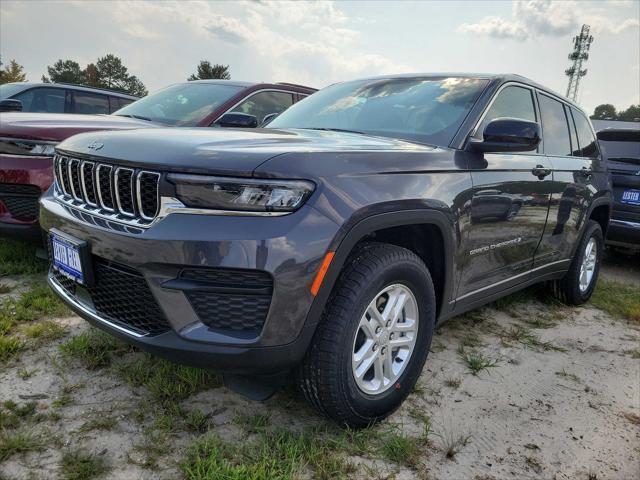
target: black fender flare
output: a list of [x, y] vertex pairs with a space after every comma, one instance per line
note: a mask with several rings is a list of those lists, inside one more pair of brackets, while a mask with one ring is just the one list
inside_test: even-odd
[[436, 226], [439, 230], [443, 239], [444, 253], [444, 283], [442, 292], [440, 316], [450, 311], [453, 307], [454, 280], [455, 234], [453, 223], [443, 211], [428, 209], [413, 209], [373, 214], [359, 221], [345, 232], [341, 229], [330, 245], [329, 250], [335, 252], [333, 259], [326, 273], [320, 289], [312, 304], [305, 323], [305, 327], [314, 329], [319, 322], [326, 303], [342, 270], [344, 265], [355, 246], [362, 240], [374, 232], [382, 229], [408, 225], [427, 224]]

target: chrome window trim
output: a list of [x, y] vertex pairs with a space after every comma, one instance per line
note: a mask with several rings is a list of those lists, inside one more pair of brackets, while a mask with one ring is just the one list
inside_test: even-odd
[[86, 203], [93, 207], [98, 207], [97, 203], [93, 203], [89, 200], [89, 196], [87, 194], [85, 177], [84, 170], [84, 165], [88, 164], [92, 165], [91, 170], [91, 176], [94, 180], [93, 183], [94, 189], [93, 193], [95, 197], [95, 174], [94, 176], [95, 167], [95, 162], [87, 161], [86, 160], [81, 162], [80, 167], [80, 174], [81, 184]]
[[[72, 170], [72, 165], [77, 162], [80, 166], [80, 160], [75, 158], [70, 158], [68, 162], [68, 174], [70, 186], [71, 194], [75, 200], [83, 202], [85, 200], [76, 193], [73, 179]], [[78, 177], [80, 182], [80, 171], [78, 171]]]
[[96, 169], [96, 178], [95, 176], [96, 184], [96, 188], [98, 196], [99, 202], [101, 208], [108, 212], [115, 212], [115, 208], [111, 208], [106, 206], [102, 197], [100, 185], [100, 177], [99, 173], [101, 168], [109, 168], [109, 187], [111, 195], [112, 201], [114, 198], [114, 194], [112, 186], [113, 182], [111, 181], [113, 170], [113, 166], [105, 164], [98, 164], [98, 166]]
[[[133, 169], [125, 167], [118, 167], [115, 169], [113, 185], [115, 191], [115, 195], [116, 203], [118, 210], [122, 215], [133, 218], [136, 217], [135, 209], [134, 186], [134, 177], [135, 172]], [[123, 209], [121, 203], [120, 198], [120, 194], [118, 186], [118, 179], [120, 171], [131, 171], [130, 187], [132, 196], [131, 199], [133, 210], [132, 212], [128, 212]]]
[[[269, 88], [264, 89], [256, 90], [236, 103], [220, 115], [214, 120], [209, 124], [210, 126], [215, 124], [221, 117], [228, 113], [232, 112], [235, 108], [249, 99], [255, 95], [259, 93], [268, 92], [276, 92], [287, 93], [292, 95], [292, 102], [293, 100], [293, 96], [298, 92], [293, 92], [288, 90]], [[297, 102], [293, 102], [291, 106], [295, 104]]]
[[156, 177], [156, 217], [159, 213], [160, 207], [160, 203], [159, 182], [161, 177], [160, 173], [151, 171], [141, 170], [136, 176], [136, 198], [140, 217], [146, 220], [154, 220], [155, 216], [151, 217], [145, 215], [144, 210], [142, 205], [141, 192], [141, 186], [140, 179], [143, 174], [151, 175]]

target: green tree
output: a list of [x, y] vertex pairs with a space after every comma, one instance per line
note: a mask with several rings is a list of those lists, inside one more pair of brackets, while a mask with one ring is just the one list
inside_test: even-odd
[[593, 115], [590, 117], [593, 119], [603, 120], [606, 119], [617, 119], [617, 113], [614, 105], [610, 104], [602, 104], [595, 107]]
[[12, 59], [6, 67], [2, 70], [2, 62], [0, 59], [0, 84], [8, 83], [13, 82], [22, 82], [26, 81], [26, 75], [24, 72], [24, 68], [13, 59]]
[[47, 67], [49, 77], [43, 76], [42, 81], [46, 83], [68, 83], [81, 85], [85, 83], [85, 72], [81, 69], [80, 64], [72, 60], [64, 60], [60, 59], [52, 66]]
[[231, 78], [228, 65], [215, 64], [213, 65], [208, 61], [202, 60], [197, 67], [197, 73], [192, 75], [187, 79], [188, 81], [208, 79], [223, 79], [228, 80]]
[[635, 105], [631, 105], [627, 110], [624, 110], [618, 113], [618, 120], [629, 121], [640, 121], [640, 103]]
[[114, 90], [139, 96], [147, 95], [147, 90], [142, 82], [134, 75], [130, 75], [126, 66], [124, 66], [121, 59], [112, 54], [108, 54], [100, 58], [95, 63], [91, 63], [82, 71], [78, 63], [72, 60], [59, 60], [52, 66], [47, 67], [49, 77], [42, 76], [43, 82], [54, 82], [71, 83]]

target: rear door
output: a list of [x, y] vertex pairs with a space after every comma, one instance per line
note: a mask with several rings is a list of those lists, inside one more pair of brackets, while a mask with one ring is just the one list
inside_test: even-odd
[[573, 256], [573, 250], [579, 239], [593, 195], [599, 190], [593, 185], [594, 172], [604, 168], [600, 161], [600, 155], [594, 135], [589, 123], [582, 113], [556, 98], [538, 91], [538, 99], [542, 122], [544, 152], [553, 167], [553, 181], [551, 185], [551, 198], [548, 221], [539, 247], [535, 256], [534, 267], [555, 263], [565, 263]]
[[[486, 290], [493, 288], [508, 287], [526, 280], [533, 263], [534, 254], [544, 231], [549, 205], [549, 185], [551, 181], [551, 169], [545, 156], [538, 152], [471, 154], [470, 163], [473, 189], [469, 212], [469, 222], [463, 255], [462, 276], [458, 293], [458, 301], [473, 301]], [[519, 84], [510, 84], [499, 91], [484, 117], [473, 133], [474, 137], [481, 138], [485, 125], [495, 118], [508, 117], [539, 122], [533, 89]], [[539, 171], [545, 174], [538, 176]]]

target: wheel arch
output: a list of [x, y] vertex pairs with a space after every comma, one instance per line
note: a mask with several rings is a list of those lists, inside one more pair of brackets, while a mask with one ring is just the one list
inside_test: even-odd
[[[360, 220], [349, 228], [342, 228], [328, 249], [335, 253], [307, 317], [307, 324], [316, 325], [319, 321], [325, 306], [347, 260], [356, 247], [363, 242], [370, 240], [402, 246], [413, 251], [431, 268], [436, 264], [437, 268], [432, 274], [436, 286], [437, 313], [438, 317], [452, 308], [451, 301], [454, 281], [455, 233], [452, 221], [442, 211], [425, 209], [415, 209], [374, 214]], [[411, 244], [415, 240], [407, 235], [397, 235], [398, 232], [408, 233], [411, 229], [438, 235], [441, 252], [426, 248], [412, 248]]]

